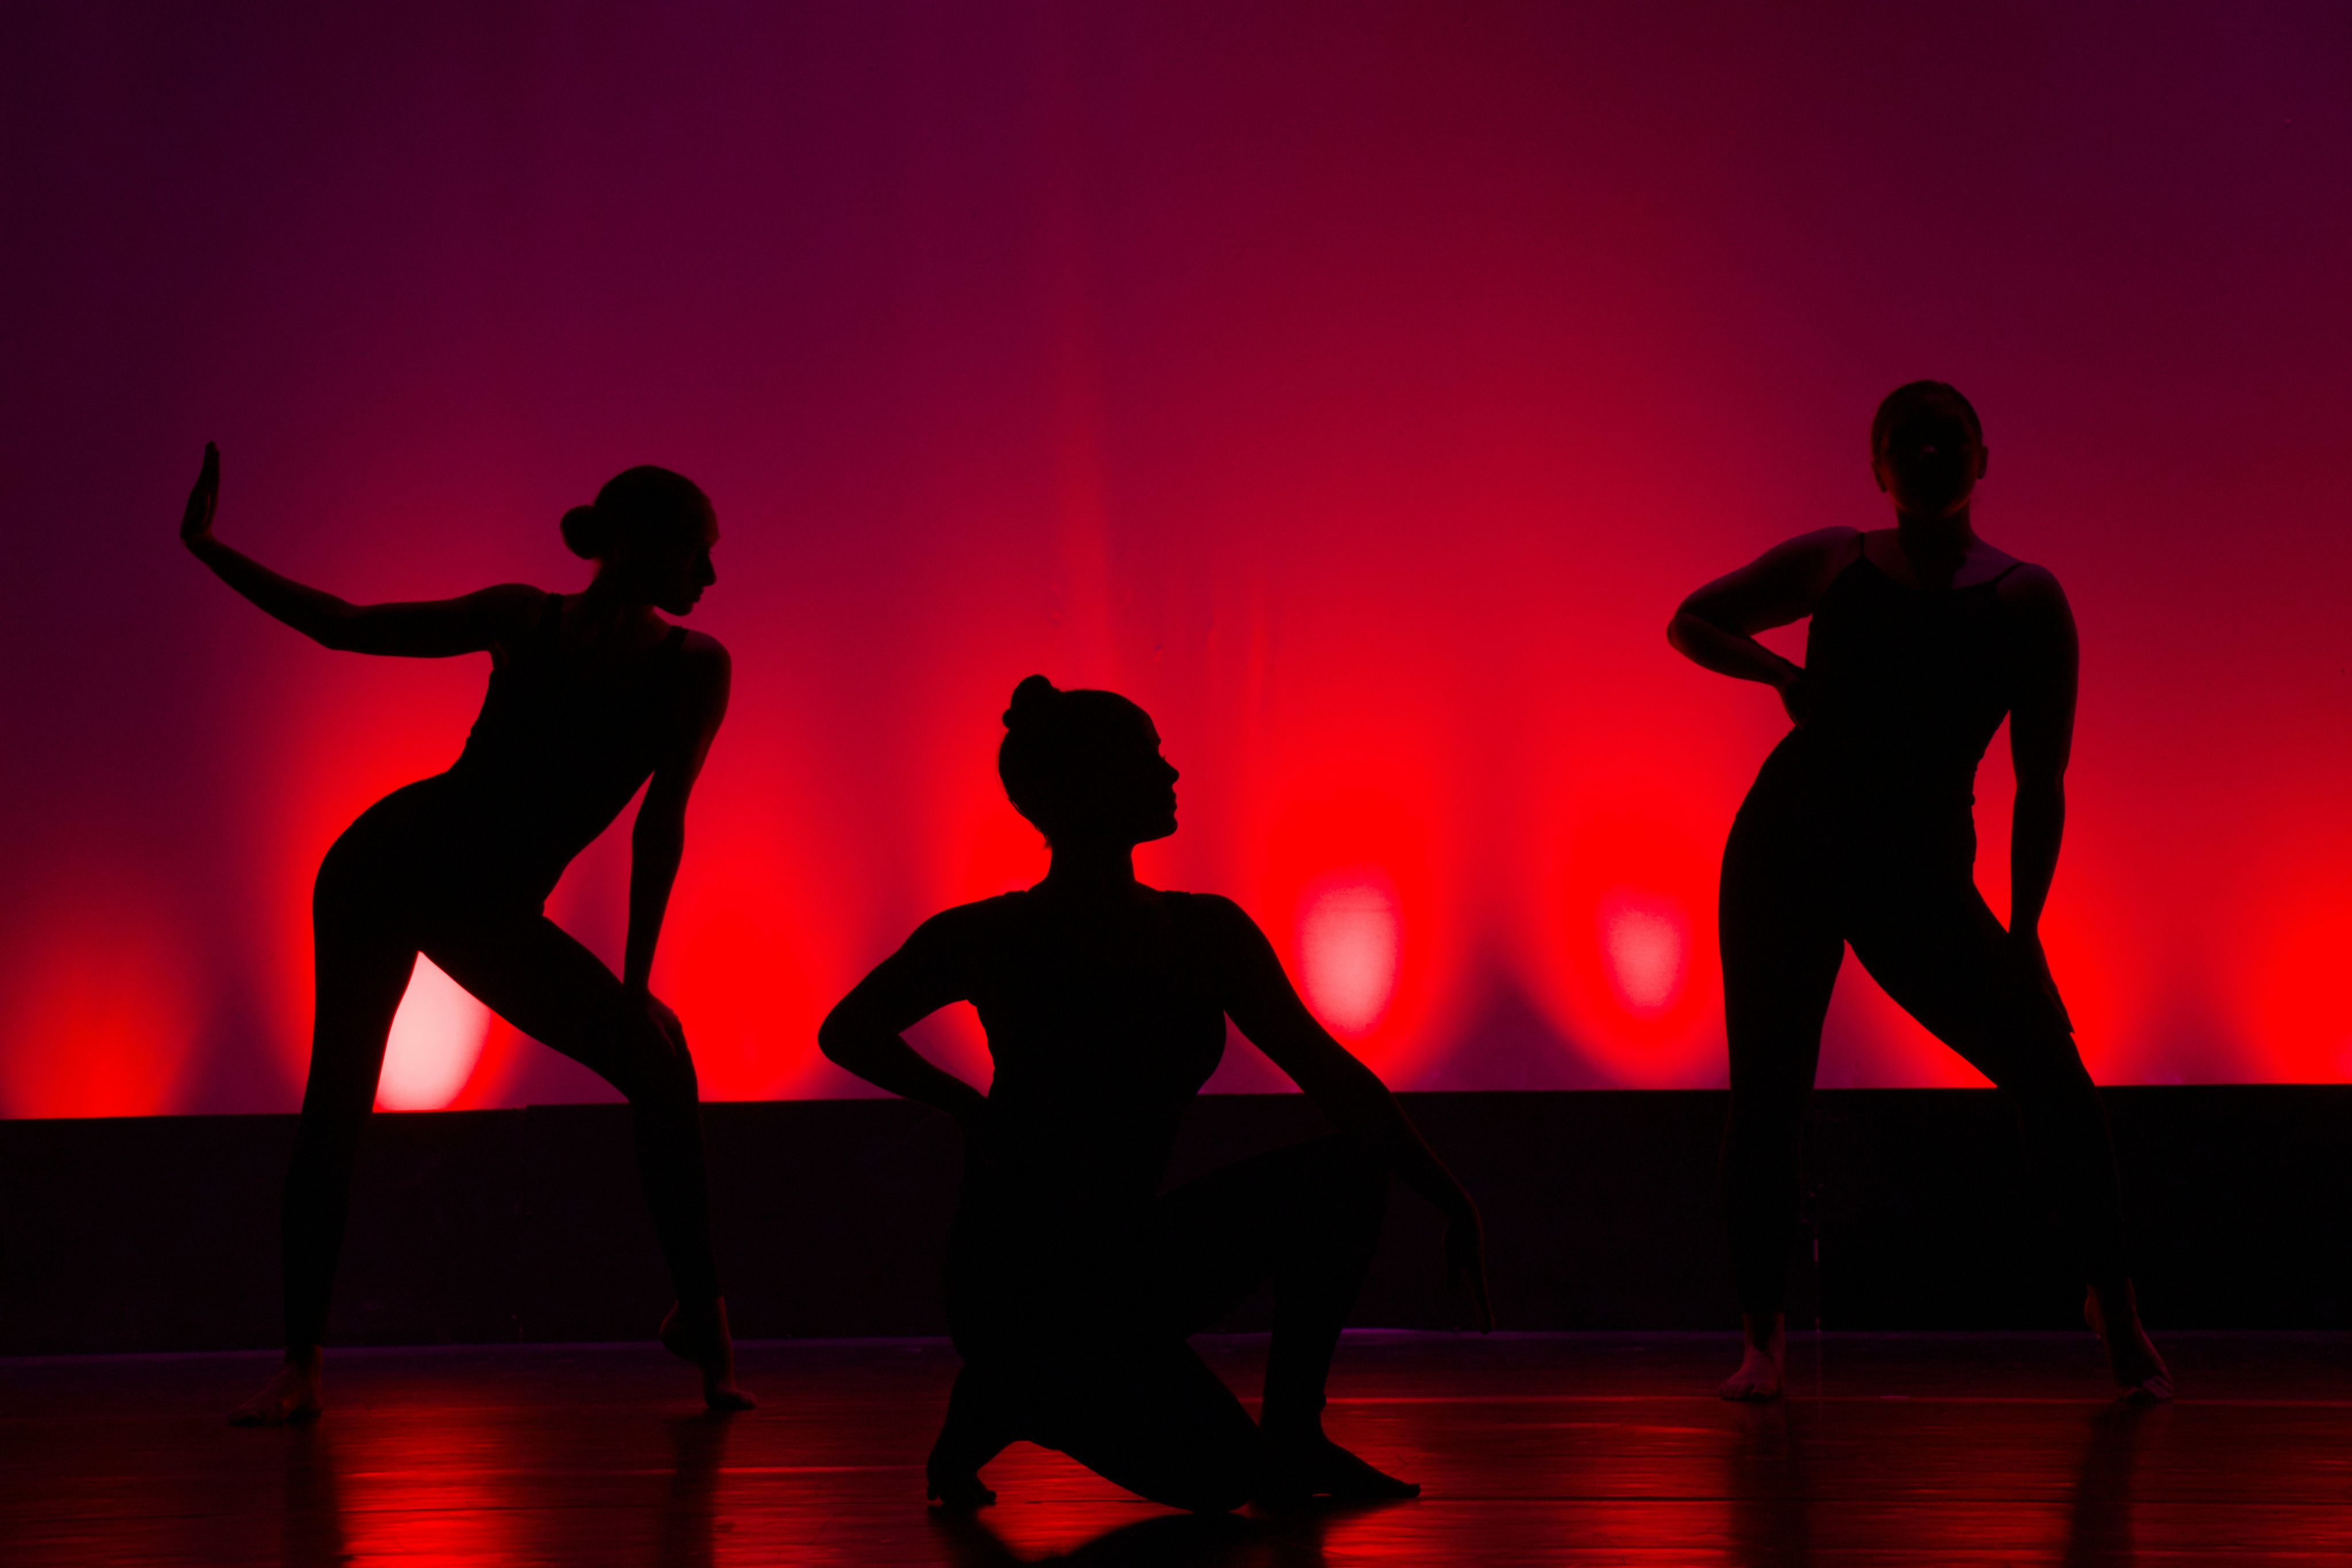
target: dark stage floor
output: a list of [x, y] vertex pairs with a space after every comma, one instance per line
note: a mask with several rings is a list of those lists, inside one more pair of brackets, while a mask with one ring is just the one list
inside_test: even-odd
[[[267, 1372], [262, 1355], [0, 1362], [0, 1563], [1010, 1563], [1045, 1561], [1170, 1563], [2301, 1563], [2352, 1561], [2352, 1335], [2190, 1335], [2164, 1340], [2186, 1396], [2172, 1407], [2130, 1411], [2106, 1403], [2095, 1344], [2085, 1336], [1831, 1336], [1795, 1346], [1796, 1397], [1776, 1407], [1727, 1406], [1709, 1393], [1731, 1354], [1727, 1337], [1613, 1335], [1454, 1337], [1364, 1333], [1343, 1348], [1330, 1425], [1339, 1437], [1427, 1488], [1417, 1503], [1267, 1520], [1186, 1520], [1138, 1502], [1049, 1452], [1018, 1448], [987, 1472], [1004, 1500], [972, 1523], [944, 1521], [922, 1504], [919, 1463], [954, 1363], [938, 1342], [772, 1343], [746, 1347], [745, 1375], [766, 1406], [728, 1422], [697, 1415], [687, 1373], [648, 1347], [583, 1346], [341, 1353], [331, 1365], [329, 1416], [307, 1430], [235, 1431], [221, 1413]], [[1254, 1392], [1262, 1340], [1204, 1341], [1220, 1368]]]

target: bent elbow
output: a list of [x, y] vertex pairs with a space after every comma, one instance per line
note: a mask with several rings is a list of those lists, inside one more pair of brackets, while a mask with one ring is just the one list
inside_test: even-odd
[[853, 1021], [844, 1017], [843, 1009], [837, 1006], [820, 1024], [817, 1030], [817, 1042], [821, 1054], [836, 1065], [847, 1068], [856, 1054], [856, 1044], [857, 1031]]
[[331, 651], [344, 652], [358, 651], [358, 643], [352, 617], [343, 612], [329, 612], [310, 623], [299, 628], [316, 643]]

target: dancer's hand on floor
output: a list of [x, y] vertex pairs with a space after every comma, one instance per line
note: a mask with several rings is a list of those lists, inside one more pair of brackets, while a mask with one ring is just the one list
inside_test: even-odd
[[1475, 1205], [1465, 1197], [1462, 1207], [1449, 1216], [1444, 1238], [1448, 1291], [1467, 1295], [1474, 1326], [1482, 1333], [1492, 1332], [1494, 1322], [1486, 1277], [1482, 1219]]

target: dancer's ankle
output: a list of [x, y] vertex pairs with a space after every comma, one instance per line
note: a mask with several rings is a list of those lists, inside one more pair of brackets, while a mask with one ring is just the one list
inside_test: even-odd
[[2126, 1279], [2090, 1284], [2087, 1290], [2086, 1315], [2092, 1318], [2092, 1326], [2102, 1334], [2137, 1327], [2140, 1322], [2133, 1282]]
[[1323, 1427], [1320, 1401], [1311, 1407], [1269, 1406], [1262, 1408], [1259, 1425], [1263, 1438], [1270, 1448], [1284, 1448], [1318, 1446], [1328, 1440]]

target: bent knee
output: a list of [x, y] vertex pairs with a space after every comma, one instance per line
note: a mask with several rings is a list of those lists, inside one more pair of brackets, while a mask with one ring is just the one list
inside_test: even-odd
[[1334, 1134], [1307, 1145], [1315, 1186], [1328, 1208], [1349, 1215], [1377, 1217], [1384, 1212], [1390, 1195], [1391, 1171], [1387, 1163], [1358, 1140], [1344, 1134]]

